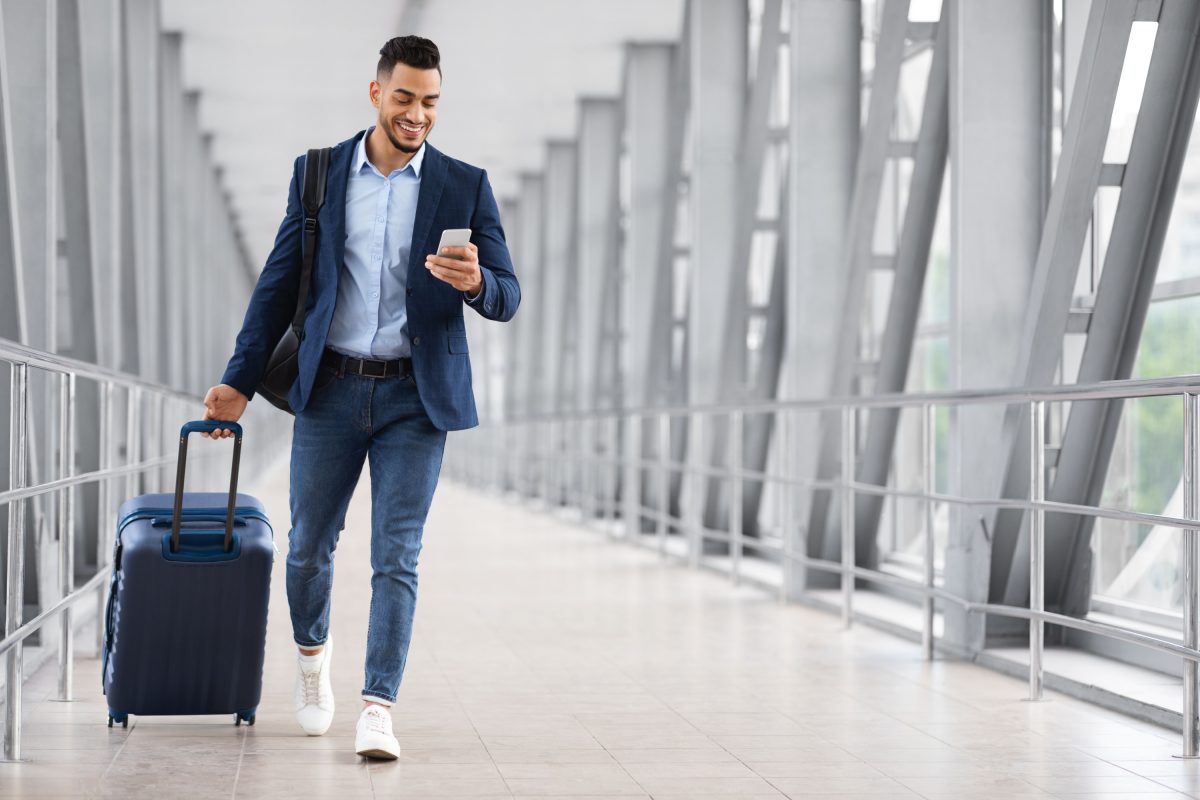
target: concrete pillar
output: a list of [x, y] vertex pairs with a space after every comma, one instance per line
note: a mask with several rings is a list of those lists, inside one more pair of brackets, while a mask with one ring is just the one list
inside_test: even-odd
[[[950, 355], [951, 389], [972, 389], [1003, 386], [1009, 381], [1017, 362], [1022, 321], [1026, 311], [1041, 230], [1043, 203], [1049, 178], [1046, 171], [1047, 121], [1044, 115], [1044, 45], [1046, 10], [1042, 0], [1017, 0], [1000, 5], [957, 0], [951, 4], [950, 142], [952, 163]], [[970, 405], [952, 416], [950, 454], [951, 495], [987, 496], [995, 492], [1003, 467], [1001, 429], [1005, 409]], [[945, 556], [945, 587], [952, 593], [977, 602], [987, 600], [990, 570], [990, 538], [973, 511], [952, 509], [950, 537]], [[946, 636], [952, 645], [974, 650], [983, 645], [983, 619], [946, 607]]]
[[[781, 399], [824, 397], [828, 394], [843, 278], [831, 265], [843, 263], [842, 251], [854, 182], [860, 127], [860, 60], [861, 8], [858, 2], [829, 2], [825, 0], [792, 0], [790, 38], [790, 79], [788, 265], [785, 357], [781, 378]], [[787, 464], [797, 464], [797, 453], [815, 452], [819, 442], [818, 415], [806, 414], [791, 417]], [[794, 596], [803, 589], [805, 570], [789, 570], [788, 594]], [[791, 530], [793, 552], [803, 553], [806, 547], [803, 529]], [[788, 518], [794, 522], [808, 518], [798, 502], [788, 502]], [[790, 494], [797, 501], [810, 495], [806, 490], [791, 489]]]
[[745, 3], [722, 0], [698, 0], [690, 7], [689, 54], [691, 97], [689, 122], [691, 138], [691, 259], [688, 279], [690, 302], [688, 325], [688, 402], [695, 404], [716, 401], [722, 382], [743, 380], [739, 364], [724, 364], [738, 374], [721, 374], [725, 318], [731, 313], [726, 292], [735, 274], [744, 277], [745, 264], [735, 258], [734, 247], [737, 223], [741, 133], [747, 94], [748, 15]]

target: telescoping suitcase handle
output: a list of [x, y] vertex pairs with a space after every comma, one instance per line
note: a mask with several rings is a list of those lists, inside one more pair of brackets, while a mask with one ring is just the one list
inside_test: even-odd
[[188, 421], [181, 428], [173, 511], [170, 547], [170, 552], [175, 553], [179, 546], [188, 438], [192, 432], [211, 432], [223, 429], [232, 430], [235, 434], [230, 485], [225, 526], [224, 551], [231, 552], [234, 521], [234, 515], [243, 431], [240, 425], [235, 422], [212, 420]]

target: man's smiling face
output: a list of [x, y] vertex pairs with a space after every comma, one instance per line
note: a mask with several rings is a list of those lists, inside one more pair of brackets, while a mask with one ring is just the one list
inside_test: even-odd
[[437, 69], [418, 69], [398, 62], [394, 67], [390, 76], [379, 76], [371, 85], [371, 97], [373, 103], [379, 111], [378, 126], [385, 133], [392, 144], [399, 151], [410, 154], [415, 153], [421, 146], [434, 126], [441, 87], [441, 77]]

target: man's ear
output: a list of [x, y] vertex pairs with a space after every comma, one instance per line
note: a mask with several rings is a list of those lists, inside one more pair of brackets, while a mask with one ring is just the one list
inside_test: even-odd
[[375, 80], [371, 80], [369, 87], [369, 95], [372, 103], [377, 109], [380, 107], [382, 92], [382, 86]]

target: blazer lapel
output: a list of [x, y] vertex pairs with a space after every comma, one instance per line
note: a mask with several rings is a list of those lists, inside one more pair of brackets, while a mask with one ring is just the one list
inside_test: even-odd
[[364, 135], [362, 131], [336, 146], [331, 154], [325, 202], [321, 214], [326, 218], [321, 221], [323, 229], [328, 230], [332, 240], [334, 256], [333, 267], [335, 275], [340, 270], [344, 259], [345, 234], [345, 207], [350, 166], [359, 140]]
[[426, 143], [418, 202], [414, 220], [413, 235], [410, 248], [410, 259], [407, 278], [409, 287], [414, 285], [415, 277], [421, 269], [426, 255], [425, 246], [445, 182], [448, 166], [446, 158], [436, 149]]

